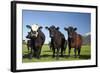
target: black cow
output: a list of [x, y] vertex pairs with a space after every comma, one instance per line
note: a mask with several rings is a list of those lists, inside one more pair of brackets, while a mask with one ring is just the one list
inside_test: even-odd
[[51, 40], [52, 47], [53, 53], [53, 57], [55, 57], [55, 51], [57, 48], [57, 59], [59, 59], [59, 52], [61, 49], [61, 55], [62, 57], [65, 49], [66, 49], [65, 44], [65, 40], [66, 42], [64, 35], [59, 31], [59, 27], [56, 28], [55, 26], [52, 26], [48, 27], [44, 27], [49, 30], [49, 32]]
[[[30, 26], [28, 24], [26, 27], [32, 30], [28, 33], [27, 38], [31, 39], [31, 48], [32, 48], [33, 52], [31, 51], [30, 58], [32, 58], [32, 55], [34, 54], [34, 57], [38, 58], [38, 59], [40, 58], [40, 54], [41, 54], [41, 49], [43, 45], [45, 40], [45, 36], [44, 33], [41, 31], [42, 27], [39, 27], [37, 24]], [[34, 53], [33, 53], [34, 52]]]
[[[28, 50], [28, 54], [30, 49], [32, 52], [31, 45], [31, 40], [27, 40], [26, 43], [27, 48]], [[26, 38], [27, 38], [27, 37], [26, 36]]]
[[82, 44], [82, 36], [76, 32], [77, 28], [74, 28], [71, 26], [67, 28], [63, 28], [68, 32], [68, 43], [69, 51], [69, 55], [70, 57], [70, 52], [71, 48], [74, 48], [75, 56], [76, 58], [76, 52], [78, 49], [78, 57], [80, 57], [80, 53]]

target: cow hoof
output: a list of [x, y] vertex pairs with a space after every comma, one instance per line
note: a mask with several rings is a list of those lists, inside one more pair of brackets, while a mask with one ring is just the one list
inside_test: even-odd
[[30, 54], [29, 59], [32, 59], [32, 55], [31, 56]]
[[41, 58], [36, 58], [39, 59]]
[[67, 56], [70, 57], [70, 55]]
[[56, 58], [56, 60], [59, 60], [59, 58]]
[[29, 59], [32, 59], [32, 57], [29, 57]]
[[78, 57], [79, 58], [80, 58], [79, 54]]
[[40, 57], [35, 57], [38, 59], [40, 59]]
[[56, 55], [51, 56], [54, 58], [55, 56]]
[[75, 56], [74, 54], [74, 58], [77, 58], [76, 54]]
[[64, 57], [64, 55], [61, 55], [61, 57]]

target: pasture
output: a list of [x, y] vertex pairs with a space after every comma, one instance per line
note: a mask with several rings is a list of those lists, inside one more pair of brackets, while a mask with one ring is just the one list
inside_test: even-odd
[[47, 44], [43, 45], [41, 52], [41, 56], [40, 59], [37, 59], [33, 57], [32, 59], [27, 58], [29, 57], [28, 52], [28, 51], [27, 47], [24, 43], [22, 49], [22, 54], [23, 58], [22, 61], [23, 63], [36, 62], [42, 62], [55, 61], [65, 61], [78, 60], [86, 60], [91, 58], [91, 49], [90, 45], [83, 45], [81, 49], [80, 58], [77, 57], [76, 59], [74, 56], [74, 50], [72, 47], [70, 55], [72, 56], [68, 57], [68, 48], [66, 48], [66, 52], [64, 56], [65, 57], [59, 57], [59, 60], [56, 60], [56, 56], [54, 59], [52, 56], [52, 52], [53, 54], [52, 50], [50, 50], [49, 46]]

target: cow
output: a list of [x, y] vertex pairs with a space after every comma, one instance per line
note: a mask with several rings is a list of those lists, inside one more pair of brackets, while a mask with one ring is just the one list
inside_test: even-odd
[[30, 29], [31, 29], [27, 36], [27, 38], [31, 40], [30, 43], [31, 41], [31, 49], [34, 51], [32, 52], [31, 50], [30, 58], [32, 58], [33, 54], [35, 58], [39, 59], [40, 57], [42, 47], [45, 41], [45, 36], [43, 32], [41, 31], [42, 27], [37, 24], [33, 24], [32, 26], [28, 25], [25, 26]]
[[[29, 39], [27, 41], [26, 39], [26, 44], [28, 51], [29, 54], [30, 50], [32, 51], [31, 46], [31, 40]], [[26, 36], [26, 38], [27, 38], [27, 37]]]
[[71, 26], [70, 25], [67, 29], [65, 26], [64, 30], [67, 31], [68, 35], [68, 45], [69, 49], [68, 56], [70, 56], [70, 52], [71, 48], [74, 48], [74, 51], [75, 55], [73, 56], [77, 57], [76, 53], [77, 53], [78, 50], [78, 57], [80, 57], [81, 48], [82, 44], [82, 36], [75, 31], [78, 29]]
[[50, 37], [51, 39], [51, 43], [52, 45], [53, 55], [51, 56], [55, 57], [55, 50], [57, 50], [57, 53], [56, 58], [58, 61], [59, 57], [59, 52], [61, 49], [61, 56], [63, 56], [63, 53], [66, 48], [65, 45], [65, 38], [63, 34], [59, 31], [59, 27], [56, 27], [52, 25], [53, 26], [48, 27], [44, 27], [48, 30], [49, 30]]
[[51, 37], [51, 42], [49, 42], [49, 47], [51, 51], [53, 48], [53, 42], [52, 44], [53, 39]]

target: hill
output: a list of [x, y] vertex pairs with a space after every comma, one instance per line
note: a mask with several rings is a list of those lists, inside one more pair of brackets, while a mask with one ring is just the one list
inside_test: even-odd
[[83, 37], [83, 45], [90, 45], [91, 43], [91, 34], [89, 33], [87, 33], [81, 37]]

